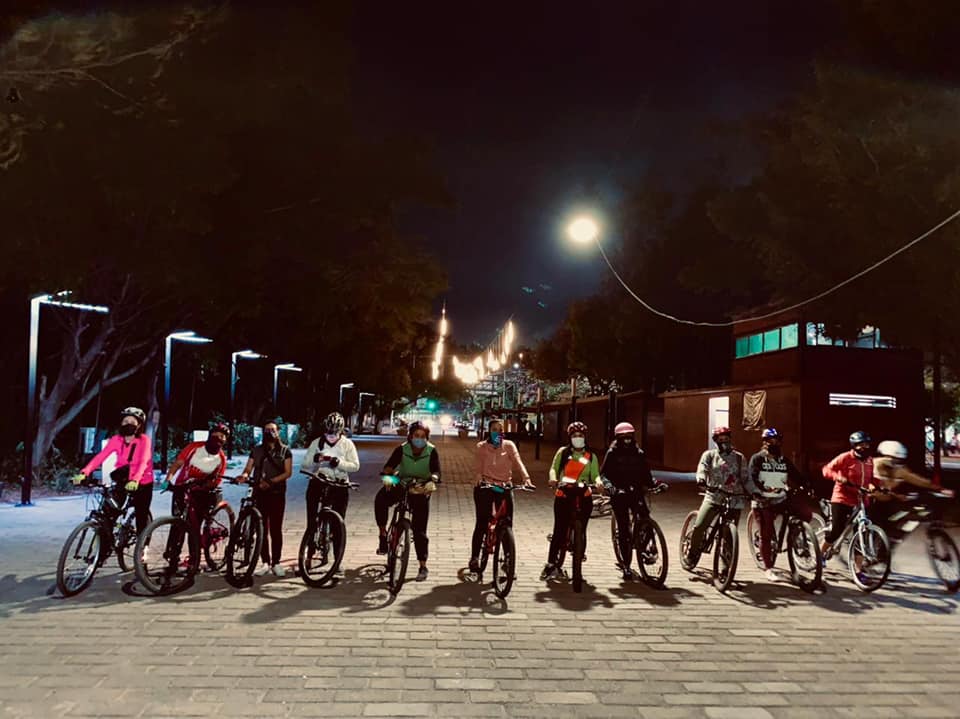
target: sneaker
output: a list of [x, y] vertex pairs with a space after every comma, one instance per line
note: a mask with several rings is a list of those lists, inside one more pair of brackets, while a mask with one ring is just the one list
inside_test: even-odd
[[547, 563], [542, 571], [540, 579], [543, 581], [550, 579], [557, 575], [557, 569], [552, 563]]
[[628, 567], [623, 570], [623, 581], [630, 581], [635, 580], [636, 576], [632, 570]]
[[420, 567], [420, 568], [416, 577], [416, 581], [421, 582], [426, 580], [428, 576], [428, 569], [425, 567]]
[[272, 567], [268, 564], [263, 564], [255, 570], [254, 574], [257, 576], [264, 576], [268, 574], [272, 571]]
[[386, 555], [388, 551], [387, 540], [386, 536], [379, 536], [379, 542], [378, 547], [376, 553], [378, 555]]
[[480, 570], [479, 562], [477, 558], [471, 558], [469, 562], [469, 571], [475, 574], [479, 574]]
[[769, 581], [773, 583], [778, 583], [780, 580], [779, 575], [772, 569], [767, 569], [764, 573], [765, 578]]
[[282, 578], [286, 577], [287, 573], [286, 568], [282, 565], [276, 564], [271, 567], [272, 574], [277, 577]]

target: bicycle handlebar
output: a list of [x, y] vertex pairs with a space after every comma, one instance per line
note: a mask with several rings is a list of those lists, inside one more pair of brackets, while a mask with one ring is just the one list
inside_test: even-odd
[[341, 480], [330, 477], [318, 471], [315, 473], [301, 470], [300, 473], [334, 487], [355, 489], [355, 490], [359, 489], [359, 484], [352, 482], [349, 480]]
[[479, 485], [480, 488], [491, 488], [502, 489], [506, 491], [513, 491], [534, 492], [536, 487], [529, 487], [525, 485], [515, 485], [511, 482], [502, 485], [482, 480]]

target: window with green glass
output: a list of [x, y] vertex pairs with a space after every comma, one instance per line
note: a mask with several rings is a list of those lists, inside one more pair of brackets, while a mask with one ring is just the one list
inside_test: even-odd
[[797, 348], [799, 339], [799, 328], [797, 324], [792, 324], [781, 327], [781, 341], [780, 345], [781, 349]]
[[766, 352], [778, 351], [780, 348], [780, 328], [767, 331], [763, 333], [763, 351]]
[[747, 336], [736, 337], [736, 349], [735, 354], [736, 358], [741, 358], [747, 356], [749, 352], [749, 344]]
[[763, 334], [755, 334], [749, 336], [748, 340], [749, 348], [748, 354], [750, 355], [763, 353]]

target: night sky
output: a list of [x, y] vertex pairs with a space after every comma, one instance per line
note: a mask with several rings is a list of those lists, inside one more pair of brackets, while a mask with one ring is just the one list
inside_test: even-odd
[[652, 175], [662, 187], [683, 192], [718, 153], [732, 154], [707, 128], [714, 121], [733, 121], [769, 107], [800, 85], [811, 70], [813, 54], [830, 32], [815, 3], [791, 4], [789, 14], [768, 9], [781, 3], [635, 2], [620, 3], [518, 3], [510, 10], [493, 12], [487, 4], [468, 14], [460, 2], [426, 9], [398, 3], [362, 3], [354, 14], [352, 43], [356, 52], [353, 88], [360, 115], [372, 133], [398, 129], [423, 135], [432, 145], [457, 205], [454, 209], [407, 212], [404, 229], [424, 236], [451, 276], [447, 304], [456, 340], [488, 342], [506, 316], [515, 315], [524, 343], [549, 332], [562, 318], [569, 300], [592, 293], [607, 270], [595, 252], [572, 251], [562, 234], [565, 219], [579, 207], [596, 208], [606, 215], [610, 242], [616, 242], [615, 210], [624, 185]]

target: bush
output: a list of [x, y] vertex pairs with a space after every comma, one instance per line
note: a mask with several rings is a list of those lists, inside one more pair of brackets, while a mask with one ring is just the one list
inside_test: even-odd
[[[70, 478], [80, 470], [75, 462], [65, 457], [55, 445], [43, 461], [38, 466], [34, 467], [34, 486], [45, 486], [61, 493], [69, 491], [71, 487]], [[0, 464], [0, 480], [13, 484], [19, 485], [23, 476], [24, 456], [24, 445], [21, 441], [13, 454], [4, 458]]]

